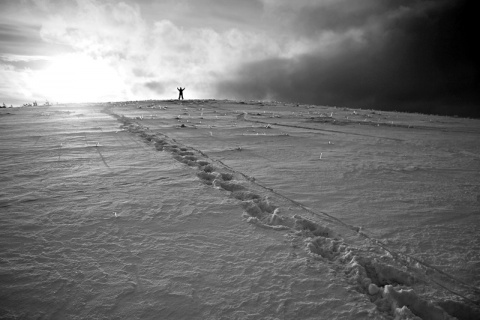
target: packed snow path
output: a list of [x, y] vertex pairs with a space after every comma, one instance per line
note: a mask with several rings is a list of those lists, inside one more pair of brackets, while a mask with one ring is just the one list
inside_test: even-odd
[[[449, 317], [437, 304], [429, 304], [409, 288], [421, 281], [426, 295], [440, 292], [438, 288], [429, 288], [428, 278], [422, 278], [424, 269], [406, 271], [386, 254], [383, 262], [375, 260], [386, 252], [347, 227], [343, 228], [334, 219], [306, 216], [305, 208], [288, 199], [296, 199], [310, 205], [307, 200], [291, 194], [284, 198], [267, 183], [255, 183], [255, 179], [265, 180], [267, 172], [237, 162], [261, 158], [263, 154], [244, 155], [252, 150], [245, 145], [230, 145], [226, 152], [239, 160], [232, 162], [217, 153], [229, 136], [218, 137], [214, 124], [205, 124], [206, 115], [198, 105], [193, 106], [199, 113], [188, 122], [175, 119], [159, 105], [144, 112], [139, 104], [119, 105], [74, 105], [14, 110], [1, 116], [1, 159], [2, 191], [0, 199], [2, 225], [0, 279], [0, 316], [6, 318], [94, 318], [156, 319], [160, 318], [317, 319], [383, 319], [394, 315], [408, 317], [412, 313], [403, 306], [410, 303], [414, 313], [426, 319], [434, 314]], [[463, 308], [465, 314], [474, 314], [475, 307], [443, 294], [442, 307], [454, 313]], [[288, 134], [263, 130], [262, 135], [279, 136]], [[240, 128], [238, 136], [259, 134]], [[171, 105], [175, 112], [186, 112], [183, 105]], [[201, 126], [193, 135], [180, 130]], [[460, 294], [470, 294], [460, 284]], [[282, 175], [275, 180], [287, 182]], [[219, 116], [211, 113], [212, 122]], [[155, 132], [155, 124], [163, 130]]]

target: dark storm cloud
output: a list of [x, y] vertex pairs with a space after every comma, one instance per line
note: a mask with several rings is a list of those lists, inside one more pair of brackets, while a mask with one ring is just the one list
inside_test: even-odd
[[[326, 30], [339, 31], [343, 31], [353, 27], [362, 27], [371, 22], [384, 19], [387, 16], [403, 8], [411, 8], [419, 5], [421, 1], [415, 0], [391, 0], [387, 1], [371, 0], [354, 1], [350, 0], [338, 0], [334, 1], [321, 1], [315, 2], [299, 7], [297, 12], [293, 18], [293, 26], [296, 31], [304, 34], [308, 34]], [[284, 10], [291, 10], [285, 7]], [[426, 3], [429, 1], [422, 1]]]
[[366, 7], [346, 8], [347, 1], [332, 2], [332, 6], [304, 7], [293, 20], [297, 22], [296, 31], [311, 37], [326, 30], [341, 32], [355, 28], [363, 31], [361, 42], [347, 38], [338, 43], [334, 53], [326, 55], [319, 50], [289, 58], [275, 58], [242, 65], [231, 79], [218, 84], [219, 95], [249, 99], [270, 99], [308, 103], [422, 112], [479, 116], [480, 92], [479, 52], [475, 36], [474, 15], [480, 9], [477, 1], [393, 1], [386, 5], [381, 1], [368, 0]]

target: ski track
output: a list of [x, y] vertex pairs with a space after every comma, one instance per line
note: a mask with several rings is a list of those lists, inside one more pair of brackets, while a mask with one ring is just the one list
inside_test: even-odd
[[[84, 174], [82, 165], [52, 168], [48, 154], [37, 160], [51, 176], [47, 185], [34, 181], [37, 191], [29, 191], [29, 178], [41, 175], [35, 167], [19, 169], [25, 176], [17, 175], [12, 192], [3, 188], [0, 200], [0, 208], [15, 208], [8, 216], [0, 217], [8, 232], [1, 242], [5, 249], [0, 256], [0, 298], [7, 302], [0, 308], [0, 317], [8, 319], [45, 317], [54, 319], [81, 318], [101, 319], [114, 315], [118, 318], [135, 319], [173, 318], [304, 319], [328, 318], [349, 319], [479, 319], [478, 289], [419, 259], [388, 247], [358, 227], [347, 223], [327, 213], [310, 208], [282, 193], [261, 184], [255, 178], [233, 168], [208, 153], [141, 124], [142, 119], [113, 113], [113, 105], [99, 105], [103, 112], [95, 115], [94, 122], [103, 134], [96, 140], [87, 140], [87, 131], [83, 132], [85, 158], [74, 156], [93, 167], [91, 172]], [[222, 216], [222, 207], [236, 205], [243, 221], [254, 227], [236, 239], [230, 233], [238, 228], [229, 217]], [[120, 159], [122, 150], [110, 149], [108, 142], [97, 144], [103, 137], [109, 137], [125, 148], [135, 148], [141, 157]], [[250, 287], [252, 292], [235, 292], [243, 300], [231, 301], [228, 289], [238, 287]], [[141, 205], [141, 197], [154, 199], [157, 193], [163, 198], [159, 207]], [[237, 245], [265, 241], [268, 245], [258, 247], [261, 252], [253, 253]], [[57, 116], [72, 116], [70, 112], [52, 109], [41, 114], [49, 120]], [[53, 161], [59, 163], [72, 155], [63, 149], [64, 139]], [[196, 180], [215, 193], [204, 198], [198, 196], [204, 192], [195, 185]], [[70, 210], [81, 213], [66, 224], [63, 215]], [[33, 148], [46, 148], [47, 140], [36, 137]], [[178, 162], [162, 169], [151, 162], [167, 162], [168, 158]], [[114, 116], [122, 125], [120, 135], [108, 118]], [[130, 180], [126, 170], [138, 170], [139, 179]], [[353, 291], [342, 301], [343, 283]], [[329, 315], [328, 310], [340, 310], [345, 301], [350, 309]], [[218, 224], [214, 238], [209, 232], [208, 223]], [[69, 202], [55, 208], [54, 202], [68, 196]], [[191, 199], [174, 196], [180, 190], [195, 197]], [[294, 301], [287, 291], [304, 297], [304, 302]], [[157, 228], [152, 222], [161, 218], [168, 226]], [[108, 298], [99, 292], [102, 285], [110, 287]], [[33, 304], [23, 311], [14, 305], [21, 302]], [[69, 170], [74, 182], [66, 183], [67, 176], [62, 170]], [[42, 297], [45, 288], [53, 295], [54, 299]], [[211, 215], [199, 217], [200, 211], [211, 210]], [[169, 268], [154, 268], [167, 262], [171, 260]], [[304, 279], [293, 277], [296, 272], [307, 275]], [[165, 242], [160, 253], [156, 246], [159, 241]], [[125, 175], [125, 180], [112, 180], [117, 175]], [[72, 294], [80, 296], [78, 301], [70, 299]], [[115, 195], [109, 191], [112, 187], [119, 189]], [[87, 201], [97, 204], [95, 208], [88, 206]], [[325, 273], [335, 281], [324, 280]], [[246, 269], [241, 269], [246, 261], [250, 263]], [[349, 174], [354, 175], [358, 168], [353, 168]], [[195, 199], [201, 199], [202, 210]], [[52, 233], [41, 232], [47, 227]], [[268, 161], [276, 161], [257, 154]], [[156, 277], [145, 277], [147, 272]], [[192, 265], [192, 256], [198, 262]], [[32, 209], [36, 216], [28, 215]], [[168, 193], [164, 196], [157, 189]], [[226, 254], [225, 247], [232, 249]]]

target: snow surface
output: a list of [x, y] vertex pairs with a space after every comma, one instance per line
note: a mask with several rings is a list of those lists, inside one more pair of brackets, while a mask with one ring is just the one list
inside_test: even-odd
[[478, 319], [480, 298], [480, 121], [436, 116], [254, 101], [193, 100], [189, 101], [152, 101], [97, 104], [76, 104], [0, 110], [0, 224], [0, 319], [444, 319]]

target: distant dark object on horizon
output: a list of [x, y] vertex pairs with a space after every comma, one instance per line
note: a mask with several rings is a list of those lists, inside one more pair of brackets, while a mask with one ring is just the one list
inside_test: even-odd
[[181, 87], [179, 88], [177, 87], [178, 92], [179, 90], [179, 95], [178, 100], [182, 99], [182, 100], [184, 99], [183, 95], [183, 91], [186, 89]]

